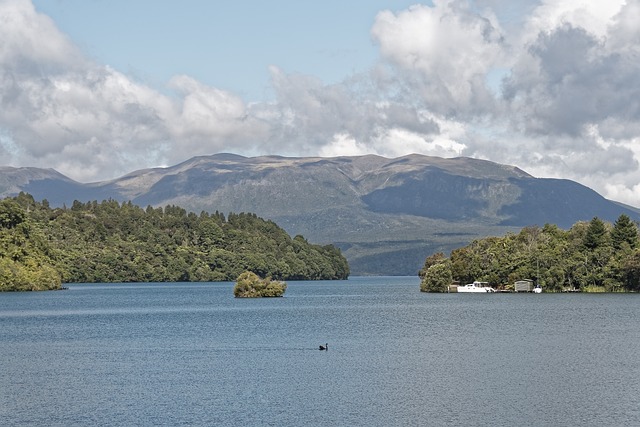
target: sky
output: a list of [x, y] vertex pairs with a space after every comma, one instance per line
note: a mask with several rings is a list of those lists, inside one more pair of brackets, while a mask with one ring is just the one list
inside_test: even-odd
[[111, 179], [139, 169], [173, 165], [195, 156], [225, 152], [243, 155], [324, 156], [375, 154], [391, 158], [413, 153], [446, 157], [466, 156], [516, 166], [535, 176], [570, 179], [582, 183], [608, 198], [640, 208], [640, 0], [435, 0], [427, 2], [396, 0], [370, 0], [307, 2], [296, 0], [188, 0], [0, 0], [0, 165], [52, 168], [82, 183]]

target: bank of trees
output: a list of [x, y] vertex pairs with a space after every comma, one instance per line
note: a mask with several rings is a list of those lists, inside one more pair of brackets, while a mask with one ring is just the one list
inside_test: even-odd
[[50, 246], [42, 230], [30, 219], [27, 213], [16, 201], [9, 199], [0, 201], [0, 291], [14, 291], [52, 290], [61, 288], [61, 276], [55, 266]]
[[[202, 212], [198, 215], [176, 206], [142, 208], [131, 203], [120, 203], [113, 200], [83, 203], [76, 201], [69, 207], [52, 209], [46, 201], [37, 202], [30, 195], [21, 194], [15, 198], [2, 200], [2, 205], [13, 213], [3, 215], [0, 209], [0, 227], [2, 242], [0, 249], [0, 263], [15, 265], [38, 274], [52, 271], [57, 274], [62, 282], [123, 282], [234, 281], [243, 271], [250, 271], [262, 277], [284, 280], [345, 279], [349, 276], [349, 267], [340, 250], [331, 245], [322, 246], [310, 244], [301, 236], [291, 237], [274, 223], [248, 213], [228, 214]], [[13, 254], [17, 247], [22, 254], [22, 258]]]
[[563, 230], [554, 225], [526, 227], [516, 234], [508, 234], [502, 237], [492, 237], [476, 240], [465, 247], [453, 250], [448, 258], [442, 252], [428, 257], [419, 275], [422, 279], [421, 290], [435, 292], [447, 291], [441, 283], [453, 280], [465, 284], [475, 280], [486, 281], [497, 287], [509, 288], [516, 280], [531, 279], [543, 286], [546, 291], [560, 291], [568, 289], [579, 289], [585, 291], [640, 291], [640, 248], [637, 225], [626, 215], [621, 215], [613, 224], [607, 223], [596, 217], [588, 222], [578, 222], [568, 230]]

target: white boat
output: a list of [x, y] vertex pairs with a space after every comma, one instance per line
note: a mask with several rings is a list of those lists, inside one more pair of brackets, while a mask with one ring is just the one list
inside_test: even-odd
[[533, 292], [537, 294], [542, 293], [542, 289], [540, 285], [536, 285], [534, 289], [533, 288]]
[[488, 282], [482, 282], [474, 281], [473, 283], [462, 286], [457, 286], [457, 293], [488, 293], [495, 292], [495, 289], [494, 289], [488, 285]]

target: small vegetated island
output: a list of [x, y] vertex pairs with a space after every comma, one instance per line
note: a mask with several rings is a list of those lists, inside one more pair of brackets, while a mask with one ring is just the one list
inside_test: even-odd
[[492, 237], [476, 240], [464, 247], [452, 251], [449, 257], [439, 253], [429, 256], [419, 274], [421, 278], [421, 290], [425, 292], [447, 292], [448, 286], [455, 282], [463, 284], [478, 281], [489, 282], [494, 288], [509, 290], [517, 280], [530, 279], [542, 286], [545, 292], [579, 291], [584, 292], [640, 292], [640, 244], [637, 225], [624, 213], [612, 225], [596, 217], [589, 221], [576, 222], [568, 231], [552, 225], [526, 227], [516, 234], [508, 234], [502, 237]]
[[198, 215], [176, 206], [142, 208], [129, 202], [121, 203], [113, 200], [83, 203], [76, 201], [71, 207], [51, 208], [47, 201], [37, 202], [28, 194], [22, 193], [16, 197], [0, 200], [0, 291], [46, 290], [62, 288], [62, 283], [174, 282], [234, 281], [247, 270], [261, 277], [269, 277], [272, 285], [267, 292], [275, 292], [275, 285], [281, 280], [343, 280], [349, 277], [349, 266], [341, 251], [332, 245], [314, 245], [299, 235], [292, 238], [272, 221], [265, 220], [251, 213], [227, 214], [202, 212]]
[[274, 281], [269, 278], [262, 279], [254, 273], [249, 271], [245, 271], [237, 279], [233, 291], [235, 297], [240, 298], [278, 297], [281, 297], [285, 293], [287, 286], [285, 282], [281, 281]]

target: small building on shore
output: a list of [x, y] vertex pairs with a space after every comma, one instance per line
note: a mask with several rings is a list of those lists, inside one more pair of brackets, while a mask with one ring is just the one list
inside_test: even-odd
[[534, 283], [533, 280], [527, 279], [523, 280], [519, 280], [514, 283], [514, 288], [515, 292], [533, 292], [534, 287]]

